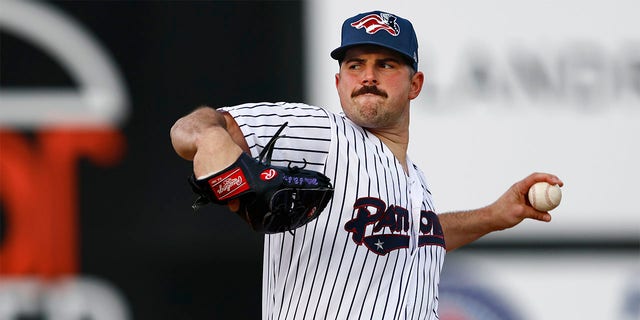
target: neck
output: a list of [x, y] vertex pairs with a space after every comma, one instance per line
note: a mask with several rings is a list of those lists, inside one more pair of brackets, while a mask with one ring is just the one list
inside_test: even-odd
[[402, 166], [405, 174], [408, 174], [408, 170], [406, 162], [407, 158], [407, 154], [409, 138], [409, 133], [408, 128], [399, 133], [387, 132], [383, 130], [368, 130], [373, 134], [379, 138], [391, 151]]

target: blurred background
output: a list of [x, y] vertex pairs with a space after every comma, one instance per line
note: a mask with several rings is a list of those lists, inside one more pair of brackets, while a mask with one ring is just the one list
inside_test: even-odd
[[527, 222], [513, 230], [495, 234], [448, 255], [441, 287], [441, 319], [637, 319], [640, 315], [640, 213], [637, 205], [640, 153], [640, 24], [636, 17], [640, 7], [635, 1], [459, 1], [447, 4], [436, 1], [226, 1], [26, 1], [0, 0], [0, 319], [258, 319], [261, 312], [262, 238], [226, 210], [212, 205], [194, 213], [190, 206], [194, 198], [186, 182], [191, 166], [172, 152], [168, 132], [175, 120], [200, 105], [220, 106], [262, 101], [303, 101], [339, 111], [333, 77], [338, 64], [327, 55], [338, 44], [341, 21], [354, 14], [381, 8], [412, 20], [420, 42], [420, 67], [428, 79], [421, 96], [413, 104], [411, 156], [426, 172], [440, 212], [484, 206], [495, 199], [512, 183], [534, 171], [552, 171], [565, 181], [563, 204], [553, 212], [553, 223]]

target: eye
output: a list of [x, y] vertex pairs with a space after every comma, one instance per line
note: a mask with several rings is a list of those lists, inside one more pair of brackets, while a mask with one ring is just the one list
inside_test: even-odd
[[391, 69], [395, 68], [395, 65], [390, 61], [383, 61], [379, 63], [379, 67], [383, 69]]

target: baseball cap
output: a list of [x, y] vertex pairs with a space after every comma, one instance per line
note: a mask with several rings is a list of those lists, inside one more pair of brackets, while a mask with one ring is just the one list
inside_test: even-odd
[[361, 13], [344, 21], [342, 27], [341, 46], [331, 52], [331, 58], [338, 60], [343, 60], [346, 50], [353, 46], [366, 44], [377, 45], [396, 51], [407, 57], [411, 63], [412, 68], [417, 71], [418, 57], [418, 44], [416, 35], [413, 27], [410, 21], [393, 14], [380, 11], [370, 11], [372, 12]]

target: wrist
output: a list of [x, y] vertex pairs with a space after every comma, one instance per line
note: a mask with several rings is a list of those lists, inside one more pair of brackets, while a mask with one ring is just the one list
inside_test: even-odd
[[485, 235], [492, 232], [497, 231], [504, 229], [504, 228], [500, 226], [500, 222], [496, 220], [495, 216], [493, 213], [495, 209], [493, 205], [489, 205], [476, 210], [477, 222], [477, 229], [481, 234], [481, 236]]
[[193, 161], [194, 173], [196, 177], [208, 176], [216, 173], [224, 169], [236, 161], [243, 152], [241, 148], [234, 142], [224, 128], [218, 127], [212, 127], [204, 129], [197, 137], [196, 140], [197, 151]]

